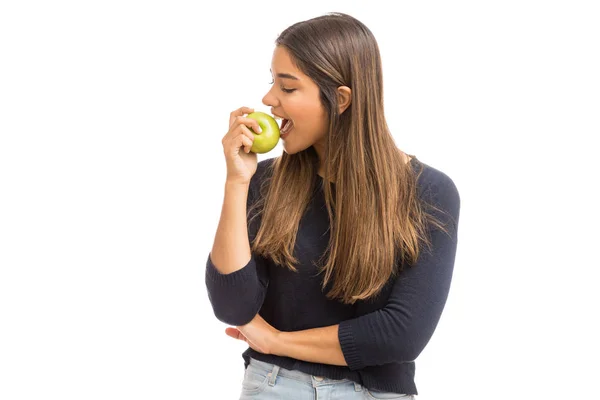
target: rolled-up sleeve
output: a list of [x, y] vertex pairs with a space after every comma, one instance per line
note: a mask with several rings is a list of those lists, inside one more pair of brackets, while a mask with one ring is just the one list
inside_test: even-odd
[[244, 325], [252, 320], [262, 306], [268, 284], [265, 268], [265, 261], [262, 257], [252, 254], [251, 260], [241, 269], [229, 274], [221, 274], [213, 264], [209, 254], [206, 266], [205, 278], [208, 294], [215, 316], [221, 321], [228, 324], [238, 326]]
[[446, 223], [449, 235], [437, 229], [430, 229], [432, 244], [431, 249], [423, 248], [416, 263], [412, 266], [404, 268], [395, 281], [386, 305], [378, 310], [340, 323], [338, 335], [343, 354], [350, 369], [357, 370], [365, 367], [395, 362], [399, 363], [414, 361], [430, 340], [439, 321], [449, 293], [457, 246], [457, 234], [460, 205], [460, 198], [456, 186], [448, 177], [444, 182], [440, 182], [433, 191], [435, 204], [449, 214], [434, 213], [435, 217]]

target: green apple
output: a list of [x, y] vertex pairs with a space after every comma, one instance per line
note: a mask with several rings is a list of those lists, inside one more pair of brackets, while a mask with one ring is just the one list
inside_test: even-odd
[[250, 129], [254, 136], [253, 144], [250, 152], [262, 154], [271, 151], [277, 144], [280, 138], [280, 129], [275, 119], [271, 116], [263, 112], [254, 112], [247, 115], [247, 118], [251, 118], [257, 121], [261, 129], [261, 133], [259, 135], [250, 128]]

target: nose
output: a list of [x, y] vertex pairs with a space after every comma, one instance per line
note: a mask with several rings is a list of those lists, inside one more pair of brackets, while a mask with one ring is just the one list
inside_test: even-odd
[[262, 103], [267, 106], [273, 107], [273, 108], [278, 106], [278, 102], [276, 97], [272, 93], [272, 89], [270, 89], [265, 95], [262, 99]]

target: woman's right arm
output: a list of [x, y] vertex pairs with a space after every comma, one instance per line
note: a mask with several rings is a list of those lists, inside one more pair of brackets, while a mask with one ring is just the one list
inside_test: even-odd
[[[250, 184], [257, 169], [257, 155], [248, 151], [252, 145], [253, 137], [247, 126], [258, 129], [256, 121], [243, 117], [244, 113], [252, 111], [248, 108], [243, 107], [231, 113], [229, 131], [222, 140], [227, 164], [227, 178], [221, 215], [212, 250], [207, 260], [205, 280], [208, 294], [216, 317], [222, 322], [238, 326], [246, 324], [258, 313], [264, 299], [268, 282], [265, 264], [265, 260], [252, 254], [249, 239], [247, 211], [254, 201]], [[247, 148], [245, 152], [239, 151], [243, 147]]]
[[248, 236], [246, 212], [247, 212], [247, 200], [249, 188], [249, 184], [240, 184], [227, 182], [225, 185], [225, 191], [222, 209], [220, 219], [210, 257], [214, 265], [219, 272], [223, 274], [229, 274], [239, 270], [248, 264], [251, 257], [251, 251]]

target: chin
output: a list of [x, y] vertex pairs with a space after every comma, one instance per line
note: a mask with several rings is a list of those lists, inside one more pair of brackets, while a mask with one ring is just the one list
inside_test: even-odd
[[284, 151], [288, 154], [294, 154], [298, 152], [298, 151], [295, 147], [290, 145], [288, 142], [284, 141], [283, 142], [282, 146]]
[[298, 151], [293, 151], [288, 149], [284, 147], [283, 149], [286, 154], [291, 155], [298, 153]]
[[307, 149], [312, 146], [300, 147], [291, 145], [288, 143], [284, 142], [283, 145], [283, 150], [288, 154], [294, 154], [299, 153]]

